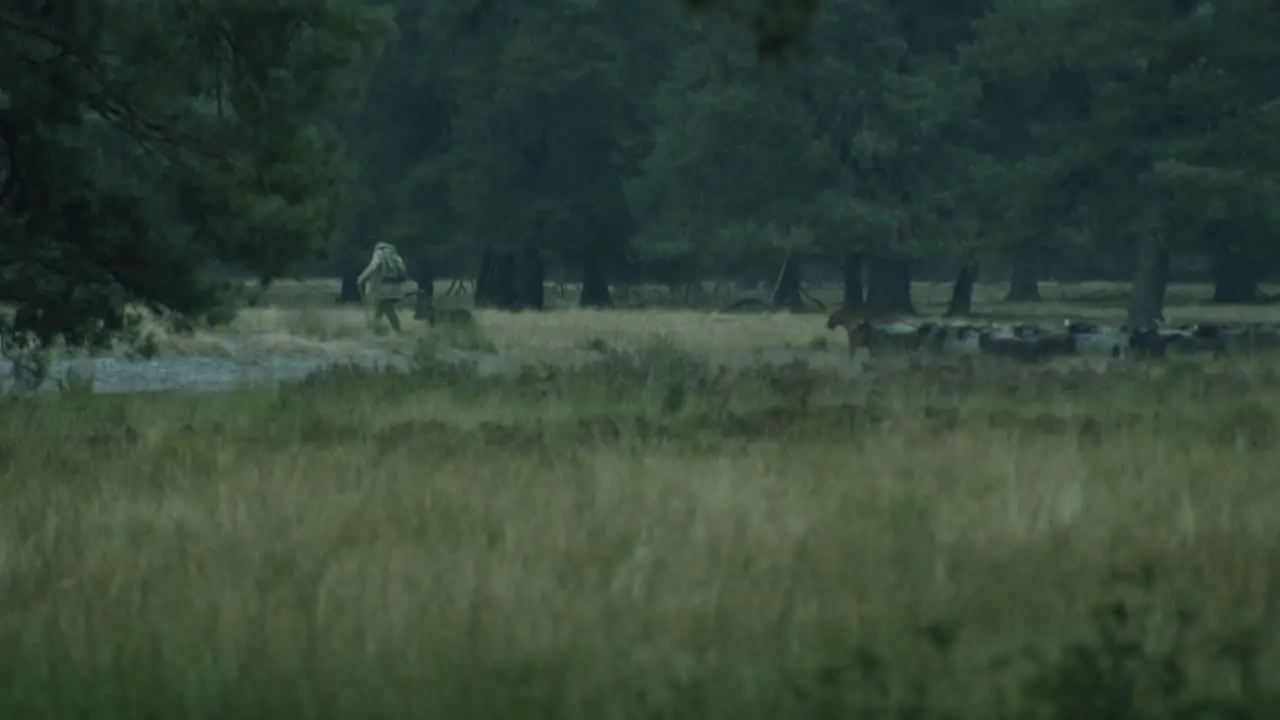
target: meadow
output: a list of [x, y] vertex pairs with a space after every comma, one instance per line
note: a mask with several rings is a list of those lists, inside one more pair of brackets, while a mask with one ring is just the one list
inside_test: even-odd
[[[474, 328], [428, 328], [408, 320], [404, 338], [373, 334], [360, 308], [334, 308], [329, 282], [277, 287], [228, 327], [159, 338], [159, 353], [322, 352], [337, 358], [373, 344], [409, 358], [407, 373], [341, 366], [301, 381], [216, 394], [62, 395], [0, 398], [0, 712], [3, 717], [158, 717], [721, 718], [1280, 718], [1280, 531], [1280, 364], [1267, 358], [1040, 367], [985, 362], [912, 369], [890, 361], [854, 364], [820, 315], [704, 313], [678, 309], [477, 313]], [[1040, 306], [1003, 306], [996, 287], [980, 287], [978, 312], [1050, 319], [1116, 317], [1116, 287], [1098, 285], [1047, 290]], [[1280, 318], [1280, 307], [1216, 308], [1197, 304], [1204, 288], [1171, 288], [1171, 320]], [[488, 375], [450, 350], [508, 358], [514, 371]], [[751, 362], [755, 350], [794, 350], [788, 362]], [[923, 312], [937, 312], [929, 287], [919, 288]]]

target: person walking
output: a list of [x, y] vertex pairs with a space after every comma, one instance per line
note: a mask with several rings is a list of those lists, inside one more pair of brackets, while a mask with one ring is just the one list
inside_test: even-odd
[[371, 261], [358, 278], [357, 285], [363, 294], [370, 296], [375, 304], [374, 323], [376, 328], [381, 317], [386, 317], [390, 326], [397, 334], [401, 334], [401, 326], [395, 306], [404, 296], [402, 286], [408, 279], [404, 261], [392, 245], [384, 242], [376, 242]]

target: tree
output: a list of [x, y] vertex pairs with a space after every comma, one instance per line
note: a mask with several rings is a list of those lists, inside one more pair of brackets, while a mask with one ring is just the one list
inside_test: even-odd
[[361, 153], [364, 197], [357, 225], [377, 225], [433, 258], [479, 260], [477, 299], [506, 308], [540, 307], [543, 274], [563, 268], [583, 278], [583, 305], [608, 305], [608, 278], [631, 266], [670, 284], [774, 273], [776, 305], [796, 304], [802, 265], [837, 260], [846, 279], [846, 304], [868, 302], [879, 311], [909, 312], [912, 262], [923, 256], [946, 259], [958, 269], [952, 312], [963, 313], [980, 264], [995, 256], [1014, 264], [1011, 298], [1037, 298], [1037, 263], [1052, 258], [1130, 254], [1138, 268], [1134, 322], [1159, 314], [1160, 289], [1173, 252], [1214, 255], [1223, 287], [1251, 288], [1247, 271], [1268, 258], [1273, 228], [1269, 101], [1275, 98], [1274, 7], [1259, 0], [1225, 0], [1211, 5], [1158, 0], [1111, 6], [1095, 0], [1028, 3], [1009, 0], [897, 3], [886, 0], [683, 0], [701, 14], [682, 17], [674, 4], [593, 0], [541, 7], [485, 2], [421, 7], [401, 0], [401, 38], [386, 57], [374, 85], [378, 98], [347, 131]]
[[[588, 0], [548, 6], [482, 3], [471, 7], [443, 4], [426, 9], [417, 23], [421, 51], [400, 59], [438, 93], [446, 130], [439, 143], [414, 157], [412, 165], [403, 172], [397, 200], [402, 225], [433, 228], [428, 242], [434, 252], [478, 256], [477, 302], [510, 309], [541, 307], [542, 278], [552, 261], [574, 267], [583, 279], [585, 305], [609, 305], [607, 274], [622, 259], [632, 229], [621, 184], [634, 158], [628, 135], [641, 118], [640, 105], [648, 96], [633, 89], [650, 67], [642, 50], [631, 52], [663, 14], [640, 2], [613, 3]], [[423, 117], [422, 109], [408, 109], [409, 117]]]
[[429, 172], [430, 160], [447, 151], [451, 137], [451, 102], [431, 34], [428, 4], [403, 1], [395, 3], [396, 31], [373, 68], [365, 98], [343, 124], [343, 133], [353, 158], [358, 161], [358, 171], [351, 183], [349, 233], [339, 242], [340, 274], [353, 277], [364, 267], [374, 239], [392, 242], [406, 259], [411, 274], [421, 287], [428, 285], [439, 267], [456, 265], [457, 258], [449, 252], [453, 225], [447, 194]]
[[974, 90], [945, 55], [947, 33], [926, 21], [930, 14], [903, 14], [895, 4], [878, 0], [829, 0], [809, 16], [807, 34], [787, 63], [757, 65], [756, 53], [736, 34], [711, 22], [697, 23], [699, 34], [685, 42], [672, 75], [654, 99], [653, 147], [631, 192], [633, 213], [648, 220], [639, 246], [651, 255], [697, 267], [723, 270], [771, 255], [787, 262], [780, 277], [799, 281], [794, 269], [797, 250], [841, 259], [849, 305], [860, 303], [863, 258], [868, 262], [868, 302], [882, 312], [913, 312], [910, 291], [911, 261], [926, 251], [958, 252], [961, 246], [944, 220], [958, 205], [949, 178], [960, 156], [947, 150], [948, 138], [959, 132]]
[[287, 272], [292, 264], [329, 246], [343, 223], [344, 181], [349, 171], [333, 122], [338, 108], [359, 96], [362, 72], [391, 26], [387, 13], [363, 2], [300, 3], [289, 0], [189, 0], [121, 8], [105, 0], [9, 3], [0, 15], [0, 153], [6, 160], [0, 171], [0, 299], [17, 307], [10, 331], [47, 343], [59, 338], [71, 343], [104, 341], [122, 328], [131, 302], [188, 317], [205, 316], [220, 307], [225, 291], [209, 270], [220, 265], [242, 267], [266, 282]]
[[813, 198], [829, 185], [836, 169], [826, 151], [813, 143], [810, 114], [796, 94], [788, 91], [786, 74], [777, 67], [756, 65], [754, 53], [742, 43], [742, 35], [715, 21], [698, 23], [674, 60], [672, 72], [652, 96], [653, 119], [648, 151], [628, 189], [631, 211], [645, 222], [635, 245], [642, 263], [665, 270], [670, 282], [700, 280], [709, 270], [722, 277], [740, 274], [746, 267], [765, 265], [782, 269], [775, 299], [780, 306], [795, 306], [799, 300], [799, 269], [796, 254], [810, 250]]
[[971, 130], [967, 127], [979, 89], [955, 64], [955, 51], [968, 35], [969, 21], [983, 6], [982, 1], [903, 4], [873, 0], [829, 0], [814, 15], [796, 61], [797, 86], [811, 115], [812, 135], [827, 148], [838, 170], [837, 179], [816, 202], [822, 222], [817, 229], [823, 247], [840, 259], [846, 286], [846, 303], [859, 303], [849, 286], [858, 286], [859, 266], [866, 266], [866, 303], [874, 313], [915, 313], [910, 291], [913, 262], [925, 254], [950, 257], [969, 267], [976, 235], [961, 229], [975, 225], [966, 216], [972, 204], [965, 197], [971, 184], [962, 177], [972, 163], [966, 150]]
[[[1098, 249], [1132, 248], [1136, 266], [1129, 322], [1134, 326], [1148, 325], [1161, 317], [1170, 252], [1206, 250], [1206, 236], [1221, 250], [1221, 232], [1206, 232], [1228, 221], [1255, 238], [1275, 237], [1277, 175], [1275, 137], [1278, 119], [1275, 89], [1280, 78], [1280, 48], [1273, 41], [1280, 28], [1280, 7], [1261, 0], [1224, 0], [1212, 3], [1154, 0], [1117, 5], [1090, 0], [1032, 4], [1008, 0], [980, 23], [980, 38], [974, 51], [982, 66], [999, 77], [1024, 81], [1055, 79], [1071, 91], [1059, 95], [1066, 111], [1040, 114], [1027, 123], [1031, 139], [1010, 187], [1047, 200], [1059, 211], [1041, 213], [1041, 229], [1049, 222], [1088, 229]], [[1045, 203], [1021, 202], [1022, 212], [1032, 214]], [[1267, 243], [1253, 243], [1252, 251], [1265, 251]]]

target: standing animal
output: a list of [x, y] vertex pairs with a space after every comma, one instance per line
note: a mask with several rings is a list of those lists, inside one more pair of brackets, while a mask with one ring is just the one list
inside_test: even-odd
[[888, 317], [878, 318], [870, 318], [856, 311], [845, 308], [839, 308], [829, 316], [826, 329], [831, 330], [842, 327], [846, 330], [849, 342], [849, 351], [852, 356], [859, 348], [888, 347], [900, 349], [914, 349], [920, 345], [920, 327], [899, 318]]
[[856, 354], [857, 349], [864, 346], [863, 335], [865, 331], [863, 317], [857, 312], [847, 308], [841, 307], [830, 314], [826, 326], [829, 331], [838, 328], [844, 328], [848, 338], [848, 349], [851, 356]]

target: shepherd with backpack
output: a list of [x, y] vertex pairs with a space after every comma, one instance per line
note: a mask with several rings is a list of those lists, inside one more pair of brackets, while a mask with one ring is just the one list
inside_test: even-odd
[[378, 241], [374, 248], [372, 260], [357, 280], [357, 285], [365, 295], [371, 296], [375, 304], [374, 321], [375, 326], [384, 315], [397, 335], [401, 333], [401, 326], [396, 310], [396, 305], [404, 296], [403, 285], [408, 279], [405, 263], [394, 247], [388, 243]]

